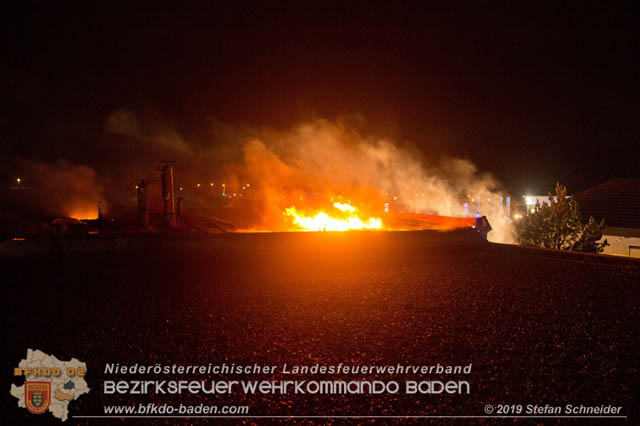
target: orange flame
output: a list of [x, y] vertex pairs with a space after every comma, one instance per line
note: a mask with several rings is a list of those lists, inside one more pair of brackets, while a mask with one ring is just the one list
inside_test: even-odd
[[83, 206], [78, 206], [72, 209], [68, 213], [68, 217], [80, 220], [94, 219], [98, 219], [98, 210], [97, 206], [89, 205]]
[[291, 217], [294, 224], [304, 231], [341, 231], [371, 229], [382, 230], [382, 220], [379, 218], [371, 217], [365, 221], [359, 218], [357, 214], [357, 208], [348, 204], [335, 202], [332, 207], [344, 213], [339, 213], [338, 217], [329, 215], [328, 213], [321, 211], [315, 214], [313, 217], [300, 214], [294, 206], [287, 208], [284, 213], [286, 216]]

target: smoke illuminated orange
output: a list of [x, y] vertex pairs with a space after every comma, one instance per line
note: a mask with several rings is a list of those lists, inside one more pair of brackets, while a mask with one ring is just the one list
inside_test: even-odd
[[80, 220], [94, 219], [98, 219], [98, 209], [92, 205], [90, 206], [79, 207], [74, 209], [68, 213], [68, 217]]
[[371, 217], [365, 221], [358, 217], [357, 208], [345, 203], [334, 203], [333, 207], [339, 211], [332, 215], [323, 211], [318, 212], [313, 216], [306, 216], [299, 213], [295, 207], [287, 208], [284, 213], [286, 216], [291, 217], [294, 224], [302, 230], [307, 231], [341, 231], [371, 229], [382, 229], [382, 219]]

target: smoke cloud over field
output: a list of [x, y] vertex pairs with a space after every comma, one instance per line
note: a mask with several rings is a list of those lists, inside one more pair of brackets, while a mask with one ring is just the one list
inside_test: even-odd
[[467, 202], [467, 213], [473, 215], [477, 211], [488, 216], [494, 228], [492, 237], [496, 241], [512, 242], [509, 238], [510, 231], [501, 218], [499, 184], [490, 175], [479, 173], [473, 164], [467, 160], [452, 158], [430, 161], [410, 148], [402, 148], [388, 140], [365, 135], [344, 125], [317, 120], [298, 127], [288, 132], [269, 133], [260, 138], [247, 141], [243, 148], [243, 163], [228, 168], [227, 180], [234, 183], [234, 187], [243, 182], [251, 182], [254, 215], [259, 228], [278, 229], [284, 209], [293, 205], [297, 207], [315, 207], [318, 199], [338, 199], [356, 204], [362, 211], [378, 216], [383, 212], [384, 202], [389, 202], [394, 209], [408, 212], [452, 216], [463, 216], [463, 203]]
[[[502, 220], [503, 213], [499, 205], [500, 185], [492, 176], [479, 172], [470, 161], [458, 158], [430, 158], [429, 154], [416, 149], [406, 142], [402, 143], [365, 132], [366, 124], [361, 120], [311, 120], [284, 131], [246, 126], [232, 126], [214, 120], [208, 135], [197, 138], [183, 136], [176, 129], [160, 120], [144, 119], [134, 112], [124, 109], [113, 112], [107, 119], [106, 126], [109, 133], [126, 138], [128, 152], [136, 153], [129, 163], [138, 167], [140, 158], [157, 160], [176, 159], [176, 181], [194, 189], [197, 183], [215, 182], [218, 195], [224, 182], [227, 194], [244, 194], [231, 202], [242, 212], [246, 230], [275, 231], [291, 229], [284, 215], [285, 209], [294, 206], [300, 211], [309, 213], [328, 206], [330, 200], [351, 202], [366, 216], [382, 217], [387, 202], [394, 211], [452, 216], [473, 215], [478, 211], [488, 217], [493, 228], [489, 237], [495, 241], [512, 242], [511, 227]], [[185, 199], [185, 205], [206, 204], [208, 199], [193, 190]], [[121, 165], [127, 163], [126, 154], [120, 161]]]
[[23, 184], [29, 187], [25, 192], [26, 202], [32, 208], [43, 214], [53, 216], [72, 217], [80, 219], [97, 218], [98, 214], [98, 201], [104, 201], [104, 191], [98, 180], [94, 169], [85, 165], [75, 165], [63, 160], [48, 164], [29, 161], [22, 162], [21, 175], [27, 177]]

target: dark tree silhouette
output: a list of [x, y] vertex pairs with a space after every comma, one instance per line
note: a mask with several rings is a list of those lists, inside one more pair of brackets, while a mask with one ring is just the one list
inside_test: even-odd
[[595, 253], [603, 251], [604, 243], [597, 242], [601, 239], [604, 220], [598, 224], [592, 216], [585, 225], [582, 221], [577, 202], [572, 198], [567, 196], [566, 187], [556, 183], [555, 198], [549, 191], [549, 204], [536, 204], [534, 212], [525, 217], [519, 231], [519, 240], [521, 244], [561, 250], [568, 250]]

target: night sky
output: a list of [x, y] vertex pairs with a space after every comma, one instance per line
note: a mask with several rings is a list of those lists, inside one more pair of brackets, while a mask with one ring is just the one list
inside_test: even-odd
[[[128, 2], [118, 6], [27, 4], [2, 11], [4, 52], [1, 70], [3, 110], [0, 120], [1, 162], [8, 171], [19, 158], [48, 162], [62, 158], [104, 170], [117, 155], [113, 150], [115, 136], [104, 128], [108, 115], [122, 108], [169, 123], [186, 139], [211, 144], [219, 143], [208, 135], [212, 120], [232, 125], [286, 129], [314, 116], [335, 120], [345, 116], [362, 116], [370, 131], [417, 145], [426, 157], [459, 156], [472, 160], [480, 170], [494, 173], [512, 192], [547, 192], [558, 179], [574, 193], [609, 178], [640, 175], [638, 156], [632, 153], [640, 137], [637, 103], [639, 98], [638, 43], [633, 30], [634, 14], [616, 2], [562, 6], [543, 2], [451, 6], [403, 5], [369, 1], [336, 3], [274, 2], [268, 7], [236, 2], [231, 7], [215, 2], [148, 9]], [[13, 179], [6, 170], [0, 176], [5, 180]]]

